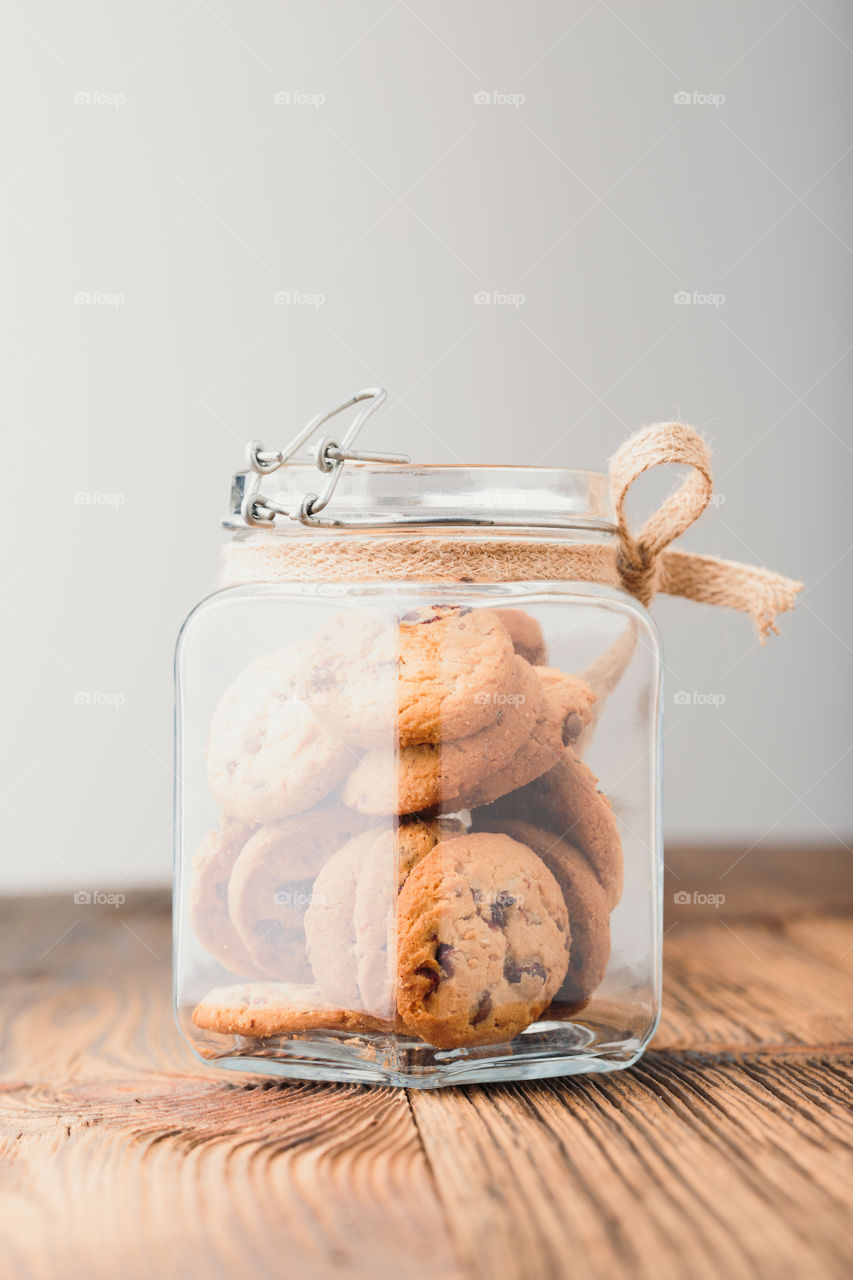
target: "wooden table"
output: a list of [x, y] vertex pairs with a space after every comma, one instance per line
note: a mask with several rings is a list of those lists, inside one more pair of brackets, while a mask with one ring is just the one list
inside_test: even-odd
[[[664, 1017], [652, 1050], [632, 1071], [603, 1076], [409, 1094], [391, 1089], [277, 1082], [208, 1071], [196, 1065], [179, 1040], [169, 1013], [168, 894], [133, 892], [118, 909], [74, 904], [69, 895], [6, 901], [2, 909], [3, 1016], [0, 1097], [0, 1275], [68, 1280], [242, 1276], [485, 1277], [817, 1277], [851, 1275], [853, 998], [853, 863], [849, 850], [755, 850], [724, 875], [739, 851], [669, 853]], [[673, 894], [694, 891], [727, 895], [722, 906], [674, 905]]]

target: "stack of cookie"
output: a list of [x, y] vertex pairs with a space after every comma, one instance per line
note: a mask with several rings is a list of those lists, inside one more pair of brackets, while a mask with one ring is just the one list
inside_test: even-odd
[[393, 622], [348, 611], [329, 620], [311, 641], [259, 659], [245, 670], [221, 699], [211, 722], [207, 751], [209, 786], [224, 815], [194, 860], [190, 894], [192, 926], [204, 946], [231, 971], [253, 981], [212, 992], [194, 1011], [195, 1022], [208, 1030], [261, 1037], [313, 1030], [394, 1030], [445, 1048], [509, 1041], [542, 1015], [565, 1016], [589, 998], [604, 976], [610, 949], [609, 914], [621, 895], [623, 853], [610, 805], [573, 747], [592, 721], [595, 695], [583, 681], [549, 667], [540, 625], [525, 612], [437, 605], [407, 612]]

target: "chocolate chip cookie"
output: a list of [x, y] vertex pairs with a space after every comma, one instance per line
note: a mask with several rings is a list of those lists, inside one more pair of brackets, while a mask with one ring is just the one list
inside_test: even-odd
[[604, 889], [609, 909], [613, 910], [621, 898], [624, 874], [622, 845], [617, 823], [609, 800], [598, 788], [598, 781], [586, 765], [576, 757], [571, 747], [566, 747], [561, 753], [556, 765], [544, 775], [522, 788], [477, 811], [473, 816], [475, 826], [498, 819], [513, 818], [547, 826], [563, 839], [571, 842], [584, 854]]
[[562, 984], [568, 968], [570, 939], [568, 915], [559, 884], [540, 858], [526, 846], [503, 834], [479, 833], [440, 843], [414, 867], [400, 893], [398, 904], [397, 1008], [408, 1031], [443, 1049], [511, 1040], [540, 1015]]
[[563, 747], [577, 738], [591, 718], [595, 695], [583, 681], [554, 669], [537, 666], [535, 670], [541, 684], [542, 696], [538, 718], [530, 735], [518, 749], [516, 753], [503, 767], [483, 776], [478, 783], [461, 793], [461, 807], [470, 809], [487, 804], [526, 785], [551, 769], [559, 760]]
[[547, 662], [547, 650], [541, 626], [535, 617], [523, 610], [514, 608], [493, 610], [507, 630], [513, 643], [515, 653], [524, 658], [532, 665], [541, 665]]
[[233, 866], [228, 887], [228, 909], [232, 922], [256, 969], [279, 981], [312, 982], [312, 974], [306, 951], [304, 916], [313, 894], [315, 877], [324, 863], [365, 826], [365, 819], [336, 802], [326, 802], [303, 814], [260, 827], [242, 848]]
[[515, 657], [516, 681], [507, 693], [491, 695], [497, 707], [496, 719], [489, 726], [463, 738], [436, 744], [424, 744], [400, 748], [398, 752], [368, 751], [345, 781], [341, 794], [344, 802], [363, 814], [410, 814], [430, 809], [453, 811], [460, 808], [459, 798], [491, 774], [502, 769], [529, 738], [536, 724], [543, 699], [543, 686], [535, 671], [523, 658]]
[[216, 988], [208, 993], [193, 1011], [192, 1020], [200, 1028], [221, 1034], [262, 1038], [315, 1030], [350, 1031], [389, 1030], [382, 1023], [361, 1013], [338, 1007], [325, 1001], [316, 986], [306, 984], [259, 982]]
[[226, 815], [251, 823], [271, 822], [305, 811], [329, 794], [352, 767], [353, 750], [321, 729], [310, 707], [298, 698], [297, 677], [304, 653], [295, 645], [256, 660], [240, 674], [223, 695], [214, 712], [209, 730], [206, 754], [210, 790]]
[[604, 891], [586, 859], [577, 849], [544, 829], [525, 822], [506, 820], [502, 824], [486, 823], [482, 829], [493, 831], [500, 830], [532, 849], [542, 860], [557, 880], [567, 907], [571, 939], [569, 964], [565, 980], [553, 999], [573, 1004], [587, 1000], [600, 984], [604, 977], [610, 954], [610, 927], [608, 906]]
[[310, 658], [304, 666], [301, 685], [305, 697], [329, 730], [354, 745], [389, 749], [455, 740], [482, 730], [496, 721], [501, 696], [511, 692], [516, 675], [514, 647], [505, 627], [491, 610], [440, 605], [404, 612], [395, 628], [375, 618], [344, 614], [328, 620], [312, 644]]

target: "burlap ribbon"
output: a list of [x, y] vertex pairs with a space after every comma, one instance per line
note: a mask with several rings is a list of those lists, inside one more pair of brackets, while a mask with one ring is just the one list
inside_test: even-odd
[[[737, 609], [752, 616], [763, 644], [769, 631], [777, 631], [776, 617], [792, 607], [802, 584], [766, 569], [670, 549], [670, 544], [701, 515], [713, 495], [709, 447], [693, 427], [671, 422], [647, 427], [630, 436], [610, 459], [610, 481], [616, 521], [616, 541], [571, 540], [551, 534], [500, 537], [468, 530], [398, 534], [317, 530], [301, 536], [248, 532], [225, 547], [221, 587], [251, 582], [405, 580], [471, 582], [586, 581], [624, 588], [646, 606], [657, 591], [709, 604]], [[671, 464], [691, 469], [680, 485], [634, 534], [628, 526], [625, 510], [627, 492], [640, 475], [654, 467]]]

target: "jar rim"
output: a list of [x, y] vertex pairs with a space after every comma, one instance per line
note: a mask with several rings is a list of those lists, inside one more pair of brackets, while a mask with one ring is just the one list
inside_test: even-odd
[[[525, 528], [590, 529], [608, 533], [616, 530], [608, 477], [600, 472], [552, 467], [502, 464], [349, 462], [342, 468], [334, 495], [323, 514], [324, 523], [339, 527], [408, 528], [433, 525], [488, 526], [496, 528]], [[295, 519], [304, 496], [321, 492], [327, 478], [309, 463], [290, 463], [261, 479], [257, 496], [270, 499], [295, 517], [292, 521], [280, 517], [274, 531], [311, 531]], [[258, 479], [251, 470], [234, 473], [226, 529], [246, 529], [241, 509], [249, 484]]]

